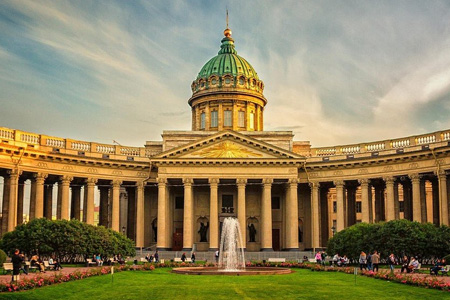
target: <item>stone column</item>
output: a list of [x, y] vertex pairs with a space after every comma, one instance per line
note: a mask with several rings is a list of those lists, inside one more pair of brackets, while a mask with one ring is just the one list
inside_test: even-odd
[[[47, 174], [41, 173], [36, 173], [35, 175], [34, 173], [35, 183], [35, 192], [33, 197], [34, 203], [34, 217], [36, 218], [40, 218], [44, 217], [44, 182], [47, 176]], [[30, 208], [30, 214], [31, 212], [31, 206]]]
[[287, 226], [287, 231], [286, 235], [287, 241], [286, 247], [288, 251], [298, 251], [298, 192], [298, 178], [294, 178], [289, 180], [288, 187], [288, 198], [286, 202]]
[[30, 194], [29, 211], [29, 219], [30, 221], [34, 219], [35, 219], [35, 213], [36, 207], [35, 209], [36, 201], [36, 182], [35, 175], [37, 174], [33, 174], [33, 178], [31, 180]]
[[209, 250], [214, 251], [218, 250], [219, 246], [219, 231], [218, 208], [218, 187], [219, 179], [215, 178], [209, 179], [210, 189], [210, 240]]
[[94, 202], [94, 198], [95, 186], [97, 182], [97, 178], [88, 178], [86, 182], [86, 186], [87, 190], [86, 195], [86, 202], [85, 200], [86, 205], [83, 209], [85, 210], [86, 214], [86, 223], [89, 224], [93, 225], [94, 223], [94, 206], [95, 208]]
[[144, 247], [144, 183], [142, 182], [137, 182], [136, 187], [136, 242], [136, 247]]
[[10, 183], [10, 179], [9, 175], [5, 175], [4, 178], [3, 194], [2, 211], [2, 235], [7, 232], [8, 227], [9, 205], [9, 201]]
[[246, 249], [247, 236], [246, 231], [247, 233], [246, 216], [246, 197], [245, 193], [247, 180], [242, 178], [238, 178], [240, 179], [237, 179], [238, 199], [237, 198], [238, 206], [238, 219], [241, 230], [242, 238], [242, 248]]
[[337, 216], [336, 227], [336, 232], [338, 232], [344, 229], [344, 181], [342, 180], [338, 180], [340, 181], [335, 181], [334, 184], [336, 187]]
[[23, 223], [23, 209], [24, 197], [25, 179], [23, 178], [19, 178], [18, 191], [18, 195], [16, 213], [17, 217], [16, 226]]
[[16, 220], [17, 203], [18, 191], [19, 177], [21, 172], [17, 170], [12, 170], [10, 174], [10, 186], [9, 193], [8, 224], [7, 230], [8, 232], [13, 231], [16, 225], [17, 219]]
[[157, 250], [168, 250], [168, 243], [167, 239], [166, 212], [168, 210], [167, 195], [167, 178], [158, 178], [158, 206], [157, 229]]
[[268, 178], [264, 178], [263, 181], [263, 193], [261, 209], [262, 236], [261, 251], [273, 251], [272, 244], [272, 218], [271, 195], [271, 187], [274, 179]]
[[395, 220], [396, 220], [400, 219], [399, 214], [399, 196], [398, 185], [399, 185], [398, 181], [395, 181], [394, 184], [394, 204], [395, 212], [394, 216]]
[[71, 187], [72, 192], [71, 211], [71, 219], [81, 220], [80, 219], [80, 214], [81, 194], [81, 186], [79, 185], [75, 185]]
[[108, 206], [109, 198], [109, 187], [105, 186], [101, 186], [103, 187], [99, 187], [100, 195], [100, 202], [99, 221], [100, 225], [104, 226], [108, 228], [109, 226], [108, 218], [108, 214], [109, 208], [108, 210], [109, 204]]
[[53, 190], [54, 184], [52, 183], [46, 183], [48, 184], [44, 185], [44, 217], [50, 220], [52, 220], [53, 209], [52, 205], [53, 201]]
[[449, 225], [449, 220], [448, 201], [447, 180], [446, 174], [445, 170], [441, 170], [438, 172], [439, 190], [439, 194], [440, 216], [440, 224], [443, 225]]
[[112, 193], [112, 217], [111, 228], [117, 232], [121, 232], [120, 229], [120, 187], [122, 183], [123, 182], [119, 180], [115, 180], [111, 183], [113, 184]]
[[193, 178], [183, 178], [184, 190], [184, 205], [183, 228], [183, 251], [191, 251], [193, 243], [193, 203], [192, 190]]
[[386, 220], [387, 221], [395, 220], [395, 209], [394, 188], [394, 178], [392, 177], [385, 177], [384, 179], [386, 186], [385, 212]]
[[420, 199], [421, 215], [421, 219], [424, 223], [428, 222], [427, 209], [427, 202], [426, 183], [428, 181], [424, 179], [420, 181]]
[[411, 179], [412, 184], [413, 204], [413, 221], [416, 221], [421, 222], [421, 212], [420, 191], [420, 178], [419, 174], [415, 173], [417, 174], [410, 174], [409, 176]]
[[312, 248], [319, 248], [320, 246], [320, 214], [319, 203], [320, 183], [316, 182], [312, 182], [310, 183], [311, 191], [311, 219], [312, 223], [311, 225], [312, 231], [311, 229], [312, 235]]
[[369, 180], [364, 178], [357, 181], [360, 183], [361, 189], [361, 206], [362, 218], [362, 222], [368, 223], [370, 222], [369, 215]]
[[356, 192], [357, 188], [355, 185], [347, 183], [346, 189], [347, 191], [347, 217], [346, 219], [347, 223], [346, 227], [353, 226], [356, 222]]
[[61, 219], [64, 220], [69, 220], [69, 212], [70, 192], [70, 182], [72, 181], [73, 177], [64, 175], [66, 176], [60, 176], [61, 181], [60, 182], [60, 186], [57, 188], [61, 188]]

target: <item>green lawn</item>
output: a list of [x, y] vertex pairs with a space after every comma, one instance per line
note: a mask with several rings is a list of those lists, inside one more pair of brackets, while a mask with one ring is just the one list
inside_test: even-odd
[[288, 275], [266, 276], [200, 276], [172, 274], [169, 269], [158, 269], [151, 272], [127, 272], [115, 273], [113, 283], [110, 275], [89, 278], [84, 280], [71, 282], [24, 292], [0, 294], [0, 299], [87, 299], [188, 299], [324, 299], [428, 299], [450, 299], [450, 292], [446, 292], [415, 287], [359, 276], [357, 277], [356, 284], [353, 275], [331, 272], [313, 272], [309, 270], [295, 270], [295, 273]]

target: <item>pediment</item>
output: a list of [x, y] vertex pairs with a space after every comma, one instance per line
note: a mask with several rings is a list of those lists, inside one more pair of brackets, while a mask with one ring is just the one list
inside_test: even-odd
[[166, 159], [170, 158], [183, 159], [278, 159], [301, 158], [301, 156], [291, 152], [233, 131], [225, 131], [200, 140], [157, 155], [154, 159]]

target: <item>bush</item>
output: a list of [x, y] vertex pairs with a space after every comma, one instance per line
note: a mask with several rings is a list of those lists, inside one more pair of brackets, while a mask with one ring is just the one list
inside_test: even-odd
[[86, 258], [91, 257], [95, 254], [99, 254], [103, 257], [110, 257], [114, 255], [131, 256], [135, 256], [134, 242], [123, 235], [102, 226], [95, 226], [86, 224], [76, 220], [60, 220], [54, 221], [43, 218], [39, 219], [35, 219], [25, 224], [21, 224], [13, 231], [5, 234], [0, 242], [0, 247], [12, 256], [14, 249], [18, 248], [29, 257], [36, 253], [43, 257], [56, 256], [60, 261], [65, 262], [84, 261]]
[[450, 252], [450, 228], [446, 226], [437, 227], [430, 223], [420, 223], [407, 220], [393, 220], [395, 221], [377, 223], [373, 224], [361, 223], [356, 224], [339, 232], [332, 238], [328, 242], [328, 247], [327, 251], [329, 255], [333, 255], [337, 253], [341, 255], [346, 255], [352, 260], [357, 260], [361, 251], [373, 253], [376, 249], [380, 254], [381, 258], [387, 258], [390, 253], [394, 253], [398, 258], [404, 255], [411, 256], [417, 256], [421, 259], [426, 259], [444, 256]]
[[7, 257], [6, 253], [2, 250], [0, 248], [0, 265], [4, 265], [2, 264], [6, 261]]

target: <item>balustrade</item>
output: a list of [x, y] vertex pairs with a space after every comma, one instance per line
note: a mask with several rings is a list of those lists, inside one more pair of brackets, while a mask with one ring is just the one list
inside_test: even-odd
[[90, 152], [91, 151], [91, 147], [90, 143], [84, 142], [72, 142], [71, 145], [71, 147], [73, 150], [84, 151]]
[[115, 153], [115, 146], [109, 145], [97, 145], [96, 148], [96, 150], [98, 153], [113, 154]]
[[47, 138], [46, 142], [46, 146], [54, 147], [59, 148], [65, 148], [66, 146], [65, 140], [61, 139], [49, 138]]
[[410, 146], [410, 140], [408, 139], [404, 139], [402, 140], [396, 140], [392, 141], [392, 147], [395, 148], [402, 148]]
[[14, 132], [13, 130], [5, 129], [0, 129], [0, 138], [3, 139], [7, 139], [14, 140]]
[[371, 144], [367, 145], [366, 147], [367, 151], [371, 152], [376, 151], [380, 151], [385, 150], [385, 143], [383, 142], [379, 142], [381, 143]]
[[436, 136], [434, 135], [430, 135], [426, 136], [419, 137], [416, 139], [416, 143], [419, 145], [423, 144], [427, 144], [436, 142]]

